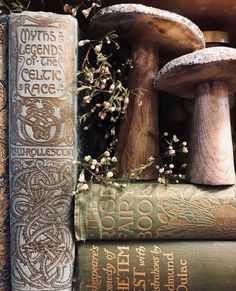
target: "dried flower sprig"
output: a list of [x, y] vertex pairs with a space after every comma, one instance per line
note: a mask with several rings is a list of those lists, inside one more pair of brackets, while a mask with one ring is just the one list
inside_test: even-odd
[[87, 18], [94, 12], [95, 12], [97, 8], [101, 7], [101, 0], [96, 0], [92, 1], [86, 0], [81, 0], [75, 5], [73, 5], [65, 4], [63, 8], [65, 12], [65, 13], [70, 14], [74, 17], [76, 17], [79, 10], [81, 10], [81, 13]]
[[119, 189], [123, 189], [128, 185], [122, 179], [118, 179], [116, 169], [117, 158], [115, 156], [111, 156], [111, 150], [106, 150], [101, 156], [96, 159], [92, 158], [91, 155], [86, 155], [82, 161], [77, 161], [73, 162], [77, 165], [80, 172], [76, 192], [80, 193], [81, 192], [90, 192], [90, 185], [93, 183], [97, 183], [114, 188]]
[[79, 116], [79, 120], [83, 125], [84, 130], [90, 129], [92, 124], [91, 120], [96, 121], [98, 118], [100, 122], [107, 121], [108, 126], [107, 129], [106, 138], [116, 136], [116, 124], [120, 119], [123, 114], [125, 114], [129, 101], [129, 91], [123, 84], [122, 80], [124, 77], [125, 72], [130, 63], [129, 59], [126, 63], [122, 64], [122, 68], [114, 69], [114, 67], [110, 61], [111, 55], [104, 52], [104, 47], [110, 46], [114, 49], [119, 49], [119, 44], [116, 42], [117, 36], [113, 31], [104, 37], [98, 42], [93, 41], [86, 39], [79, 42], [79, 46], [90, 45], [86, 53], [81, 69], [78, 73], [78, 87], [75, 93], [79, 93], [83, 92], [82, 103], [85, 108], [86, 106], [86, 112]]
[[82, 10], [83, 15], [87, 18], [87, 16], [88, 18], [95, 9], [100, 7], [101, 5], [101, 1], [97, 1], [93, 2], [91, 6], [87, 8]]
[[188, 152], [187, 142], [185, 141], [180, 141], [178, 137], [176, 135], [170, 136], [168, 132], [166, 132], [161, 136], [160, 141], [160, 143], [162, 147], [164, 153], [160, 155], [161, 164], [157, 165], [156, 168], [158, 170], [159, 174], [158, 179], [157, 179], [159, 183], [166, 185], [169, 183], [179, 183], [179, 182], [184, 180], [184, 175], [177, 173], [182, 170], [183, 170], [187, 167], [187, 163], [182, 164], [178, 169], [176, 169], [175, 162], [174, 160], [177, 155], [182, 154], [187, 154]]
[[78, 87], [74, 90], [80, 95], [82, 106], [82, 112], [79, 117], [82, 128], [86, 131], [91, 129], [99, 123], [102, 123], [106, 129], [103, 137], [109, 141], [109, 146], [99, 157], [93, 158], [91, 154], [87, 155], [81, 160], [76, 162], [80, 173], [78, 181], [77, 192], [89, 192], [91, 183], [100, 183], [107, 186], [122, 189], [126, 187], [126, 178], [119, 179], [117, 174], [116, 167], [117, 159], [114, 153], [117, 141], [116, 126], [122, 115], [124, 115], [129, 102], [129, 90], [123, 85], [123, 81], [127, 68], [132, 64], [129, 60], [121, 65], [121, 67], [115, 67], [112, 61], [112, 55], [110, 51], [120, 49], [117, 40], [117, 36], [113, 31], [97, 41], [87, 39], [81, 40], [78, 44], [79, 47], [85, 46], [87, 48], [80, 71], [78, 73]]
[[[79, 173], [78, 183], [76, 193], [90, 193], [90, 185], [93, 183], [99, 183], [113, 188], [124, 189], [130, 180], [137, 180], [143, 171], [155, 163], [157, 171], [157, 181], [165, 185], [170, 181], [178, 182], [182, 177], [181, 174], [176, 174], [173, 160], [178, 152], [187, 153], [188, 150], [185, 142], [181, 143], [175, 134], [170, 140], [166, 132], [161, 138], [165, 146], [165, 150], [163, 154], [158, 157], [150, 157], [145, 164], [141, 165], [132, 171], [130, 177], [119, 177], [117, 171], [117, 158], [115, 155], [115, 151], [117, 140], [117, 135], [116, 131], [117, 125], [121, 118], [126, 112], [129, 101], [130, 91], [124, 86], [124, 81], [127, 75], [127, 68], [132, 69], [132, 63], [129, 59], [119, 67], [115, 66], [112, 62], [113, 58], [112, 50], [120, 48], [117, 42], [117, 36], [115, 32], [111, 32], [98, 41], [87, 39], [80, 40], [78, 46], [87, 48], [78, 76], [78, 86], [75, 91], [80, 95], [82, 106], [82, 112], [79, 117], [82, 128], [87, 131], [95, 127], [93, 125], [102, 124], [106, 129], [104, 137], [110, 141], [109, 146], [99, 157], [92, 157], [91, 152], [79, 161], [75, 161], [78, 167]], [[65, 5], [64, 10], [75, 17], [79, 9], [85, 17], [90, 16], [91, 12], [101, 5], [100, 1], [91, 1], [92, 4], [81, 10], [86, 1], [81, 1], [77, 6]], [[135, 90], [145, 94], [141, 88], [137, 88], [132, 92], [135, 96]]]
[[[149, 157], [146, 163], [141, 165], [136, 169], [132, 170], [129, 178], [132, 180], [138, 180], [142, 172], [154, 164], [157, 170], [157, 179], [158, 183], [166, 185], [170, 182], [173, 183], [179, 183], [179, 181], [184, 179], [184, 176], [175, 172], [175, 167], [174, 158], [179, 152], [184, 154], [188, 153], [187, 142], [182, 142], [178, 139], [176, 135], [169, 137], [169, 133], [165, 132], [160, 139], [162, 146], [164, 149], [164, 153], [159, 155], [158, 157]], [[186, 168], [187, 164], [183, 164], [185, 165], [181, 165], [182, 168]]]
[[27, 4], [24, 4], [24, 1], [18, 0], [10, 1], [0, 0], [0, 9], [6, 13], [10, 14], [11, 13], [19, 13], [23, 11], [28, 11], [30, 6], [31, 0], [27, 1]]
[[[158, 157], [149, 157], [146, 164], [142, 164], [137, 168], [132, 170], [130, 176], [126, 177], [118, 177], [116, 166], [117, 160], [116, 156], [111, 156], [111, 152], [115, 149], [111, 148], [105, 151], [99, 158], [95, 159], [89, 155], [85, 156], [83, 160], [75, 163], [77, 164], [80, 171], [76, 193], [84, 192], [90, 193], [90, 185], [93, 183], [99, 183], [113, 188], [120, 189], [126, 188], [128, 182], [138, 180], [143, 171], [150, 167], [155, 163], [157, 171], [157, 182], [166, 186], [169, 183], [178, 183], [184, 180], [184, 175], [175, 172], [174, 157], [179, 153], [187, 154], [187, 142], [181, 142], [175, 134], [169, 140], [168, 133], [164, 133], [161, 138], [163, 146], [165, 146], [166, 151]], [[181, 168], [186, 168], [187, 164], [181, 164]]]

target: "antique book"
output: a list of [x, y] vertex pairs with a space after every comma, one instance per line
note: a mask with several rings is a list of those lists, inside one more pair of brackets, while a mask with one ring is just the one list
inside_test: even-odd
[[175, 291], [197, 291], [201, 290], [206, 291], [231, 291], [236, 290], [236, 282], [235, 278], [236, 268], [236, 241], [177, 241], [167, 242], [125, 242], [122, 241], [118, 242], [95, 242], [79, 243], [76, 256], [75, 291], [82, 291], [88, 290], [97, 291], [111, 290], [122, 291], [135, 290]]
[[77, 67], [77, 20], [71, 16], [40, 12], [25, 12], [21, 14], [12, 14], [10, 18], [10, 108], [9, 115], [10, 137], [9, 154], [10, 164], [11, 239], [11, 262], [12, 290], [40, 290], [47, 291], [72, 290], [72, 282], [74, 259], [74, 246], [72, 228], [72, 196], [76, 182], [76, 173], [73, 161], [77, 158], [76, 125], [76, 96], [74, 96], [75, 75]]
[[75, 203], [75, 225], [76, 237], [78, 241], [89, 239], [230, 239], [236, 239], [236, 187], [203, 187], [186, 184], [170, 184], [166, 186], [160, 185], [156, 183], [131, 183], [125, 190], [119, 190], [98, 185], [93, 185], [91, 189], [92, 195], [82, 194], [77, 195]]
[[7, 106], [8, 102], [8, 16], [2, 14], [0, 17], [0, 291], [10, 290], [10, 242], [9, 207], [8, 174], [8, 133], [7, 135], [8, 128], [7, 124], [8, 114], [8, 110]]

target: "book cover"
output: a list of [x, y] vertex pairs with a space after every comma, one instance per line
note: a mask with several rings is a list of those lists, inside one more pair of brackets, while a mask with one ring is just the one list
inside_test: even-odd
[[194, 241], [150, 242], [121, 242], [94, 242], [80, 243], [78, 247], [78, 253], [76, 257], [77, 266], [75, 276], [75, 290], [78, 291], [90, 290], [95, 291], [113, 290], [120, 291], [142, 291], [146, 290], [151, 291], [200, 291], [231, 291], [236, 290], [236, 282], [235, 278], [236, 268], [236, 242], [231, 241]]
[[236, 187], [203, 187], [187, 184], [170, 184], [166, 186], [160, 185], [156, 183], [130, 183], [126, 189], [120, 190], [99, 185], [92, 185], [91, 194], [78, 194], [75, 203], [75, 225], [76, 237], [78, 241], [89, 239], [211, 239], [236, 239]]
[[10, 18], [10, 107], [9, 116], [10, 138], [10, 182], [11, 204], [11, 266], [12, 286], [13, 290], [40, 290], [47, 291], [72, 290], [72, 283], [74, 259], [74, 245], [72, 229], [72, 195], [76, 182], [75, 168], [72, 162], [77, 158], [76, 129], [76, 100], [73, 92], [77, 62], [76, 58], [77, 40], [77, 21], [74, 17], [41, 12], [26, 12], [19, 14], [12, 14]]
[[8, 169], [8, 128], [7, 124], [8, 114], [8, 61], [8, 16], [3, 14], [0, 17], [0, 206], [0, 273], [0, 291], [10, 290], [10, 243], [9, 212]]

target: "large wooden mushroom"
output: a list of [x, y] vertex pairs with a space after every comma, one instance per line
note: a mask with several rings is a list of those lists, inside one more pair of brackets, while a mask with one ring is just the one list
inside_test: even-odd
[[[134, 89], [140, 89], [141, 93], [131, 94], [127, 114], [121, 125], [118, 140], [117, 154], [119, 162], [118, 167], [120, 175], [130, 174], [131, 170], [136, 168], [145, 163], [150, 156], [158, 157], [159, 153], [158, 138], [158, 104], [157, 93], [154, 89], [153, 83], [154, 77], [158, 70], [159, 54], [170, 54], [174, 57], [182, 54], [200, 49], [204, 47], [204, 38], [202, 33], [196, 25], [187, 19], [174, 13], [142, 5], [132, 4], [122, 4], [120, 5], [114, 5], [100, 10], [91, 21], [90, 28], [93, 35], [103, 35], [110, 31], [115, 30], [126, 45], [131, 46], [131, 57], [134, 68], [130, 72], [128, 78], [128, 85], [130, 92]], [[155, 167], [147, 169], [143, 172], [141, 178], [145, 180], [155, 179], [156, 175]]]
[[228, 94], [236, 91], [236, 49], [224, 47], [213, 47], [200, 50], [196, 52], [185, 55], [173, 60], [164, 66], [159, 72], [155, 80], [155, 88], [180, 96], [188, 98], [195, 98], [194, 102], [191, 134], [190, 157], [186, 179], [189, 182], [198, 184], [215, 185], [230, 185], [235, 183], [235, 176], [233, 156]]

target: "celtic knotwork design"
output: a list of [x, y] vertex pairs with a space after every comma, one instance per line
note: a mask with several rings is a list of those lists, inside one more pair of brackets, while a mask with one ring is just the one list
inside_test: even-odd
[[8, 132], [7, 124], [8, 116], [7, 101], [8, 91], [7, 93], [8, 79], [7, 63], [8, 57], [8, 17], [5, 15], [0, 15], [0, 59], [1, 63], [0, 70], [0, 289], [5, 291], [10, 290], [10, 253], [9, 244], [10, 240], [9, 217], [9, 202], [8, 179], [8, 137], [7, 130]]
[[5, 49], [7, 46], [7, 33], [6, 33], [8, 29], [8, 20], [7, 16], [3, 16], [1, 17], [0, 30], [0, 45], [3, 45]]
[[15, 160], [11, 165], [12, 179], [12, 210], [11, 214], [12, 222], [11, 226], [12, 230], [12, 263], [14, 267], [12, 276], [15, 283], [27, 287], [34, 288], [30, 290], [60, 290], [68, 286], [72, 280], [73, 260], [72, 256], [73, 250], [73, 244], [69, 226], [67, 226], [70, 219], [71, 199], [70, 195], [73, 190], [73, 168], [69, 162], [58, 161], [54, 162], [50, 161], [30, 160]]
[[10, 49], [11, 53], [10, 60], [11, 67], [10, 82], [10, 150], [11, 220], [11, 242], [12, 282], [14, 290], [68, 291], [72, 289], [72, 282], [74, 251], [74, 243], [72, 238], [71, 195], [74, 189], [75, 177], [72, 162], [75, 158], [75, 125], [76, 107], [72, 90], [72, 80], [76, 67], [75, 57], [76, 37], [76, 22], [72, 17], [44, 13], [22, 12], [24, 13], [12, 15], [10, 22]]
[[[7, 99], [6, 84], [5, 84], [2, 82], [0, 82], [0, 110], [4, 109], [6, 106]], [[7, 122], [6, 120], [5, 123]]]
[[58, 103], [58, 101], [48, 100], [43, 99], [39, 100], [33, 99], [23, 99], [16, 102], [12, 103], [14, 113], [18, 122], [12, 125], [13, 133], [11, 136], [12, 143], [16, 145], [38, 145], [36, 146], [45, 145], [49, 146], [64, 145], [71, 146], [74, 142], [74, 134], [73, 130], [74, 118], [74, 109], [71, 105], [64, 102]]

